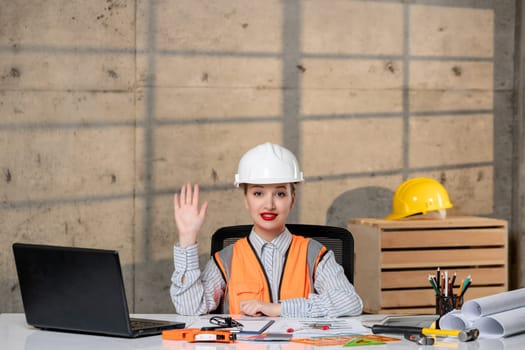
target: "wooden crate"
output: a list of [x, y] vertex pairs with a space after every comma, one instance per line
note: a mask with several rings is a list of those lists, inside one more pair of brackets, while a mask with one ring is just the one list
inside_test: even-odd
[[460, 281], [468, 275], [472, 275], [472, 284], [465, 295], [465, 300], [493, 294], [508, 290], [508, 235], [507, 224], [505, 220], [477, 217], [450, 217], [446, 219], [431, 219], [387, 220], [363, 218], [349, 220], [348, 227], [355, 240], [355, 269], [354, 284], [357, 291], [363, 299], [365, 312], [373, 313], [414, 314], [435, 312], [435, 294], [428, 281], [428, 274], [435, 274], [438, 267], [443, 271], [448, 270], [450, 275], [457, 273], [455, 288], [459, 287]]

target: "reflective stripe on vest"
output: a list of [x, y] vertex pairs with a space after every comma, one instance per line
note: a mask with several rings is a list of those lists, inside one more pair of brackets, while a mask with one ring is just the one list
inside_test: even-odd
[[[223, 300], [223, 313], [240, 314], [240, 301], [245, 300], [256, 299], [272, 303], [270, 286], [262, 264], [246, 236], [233, 244], [214, 254], [214, 260], [221, 271], [226, 284], [225, 294]], [[292, 235], [292, 241], [287, 252], [278, 295], [280, 300], [292, 298], [308, 297], [313, 291], [313, 285], [316, 268], [319, 262], [326, 252], [326, 248], [318, 242], [301, 236]]]

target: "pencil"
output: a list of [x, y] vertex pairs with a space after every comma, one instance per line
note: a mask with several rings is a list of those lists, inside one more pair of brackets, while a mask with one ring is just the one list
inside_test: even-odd
[[449, 282], [448, 275], [448, 271], [449, 270], [445, 271], [444, 284], [444, 295], [447, 296], [448, 296], [448, 288]]
[[458, 295], [458, 297], [461, 296], [464, 283], [464, 280], [462, 280], [459, 286], [457, 297]]
[[432, 287], [435, 291], [436, 296], [439, 296], [440, 294], [439, 290], [437, 286], [433, 277], [434, 276], [429, 275], [428, 280], [429, 278], [429, 283], [430, 283]]
[[463, 290], [462, 295], [464, 295], [471, 284], [471, 281], [473, 280], [469, 280], [469, 281], [466, 285]]
[[471, 275], [468, 275], [465, 280], [465, 282], [462, 289], [461, 294], [463, 295], [464, 293], [471, 281]]
[[441, 281], [440, 276], [441, 278], [440, 273], [440, 269], [438, 266], [437, 271], [437, 275], [438, 289], [442, 290], [441, 289]]

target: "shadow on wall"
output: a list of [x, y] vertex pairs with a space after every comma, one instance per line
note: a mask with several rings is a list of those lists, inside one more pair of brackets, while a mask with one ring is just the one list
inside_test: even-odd
[[[174, 270], [173, 263], [173, 258], [154, 260], [123, 265], [122, 270], [129, 309], [131, 313], [166, 313], [170, 314], [176, 312], [171, 301], [170, 292], [171, 278]], [[209, 253], [203, 253], [198, 256], [202, 270], [210, 258]], [[138, 278], [141, 276], [147, 276], [147, 280]]]
[[327, 211], [327, 220], [326, 224], [331, 226], [346, 227], [349, 219], [356, 218], [383, 218], [389, 214], [391, 210], [391, 204], [394, 193], [392, 190], [382, 187], [369, 186], [346, 191], [337, 197]]
[[[132, 264], [128, 264], [122, 267], [125, 283], [128, 306], [131, 313], [174, 313], [175, 311], [170, 298], [170, 282], [173, 271], [173, 259], [158, 260]], [[140, 276], [147, 276], [147, 280], [139, 279]], [[135, 276], [135, 280], [133, 282], [133, 276]]]

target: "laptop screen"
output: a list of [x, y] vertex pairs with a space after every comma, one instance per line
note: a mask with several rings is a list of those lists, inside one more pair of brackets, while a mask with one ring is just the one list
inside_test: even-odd
[[42, 328], [111, 334], [130, 334], [129, 315], [118, 254], [116, 251], [67, 247], [46, 246], [15, 243], [13, 247], [26, 319], [28, 324]]

